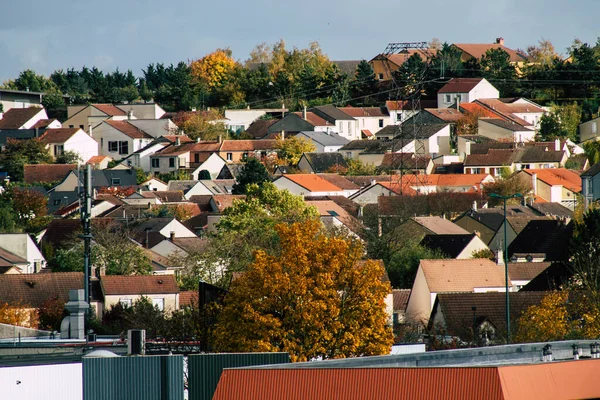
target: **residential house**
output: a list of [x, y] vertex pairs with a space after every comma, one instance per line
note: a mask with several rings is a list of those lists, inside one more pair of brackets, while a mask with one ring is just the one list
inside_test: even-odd
[[411, 218], [400, 226], [401, 231], [406, 232], [412, 237], [418, 238], [422, 238], [428, 235], [462, 235], [469, 234], [469, 232], [450, 221], [444, 218], [437, 216], [428, 216], [416, 217], [417, 216]]
[[436, 49], [407, 49], [395, 54], [379, 54], [369, 61], [377, 80], [382, 81], [388, 81], [392, 79], [392, 74], [399, 69], [401, 65], [405, 62], [412, 56], [416, 54], [420, 56], [424, 61], [428, 61], [428, 59], [436, 53]]
[[[428, 323], [438, 295], [443, 293], [464, 292], [476, 293], [481, 292], [505, 292], [505, 284], [504, 267], [498, 265], [488, 259], [444, 259], [442, 260], [421, 260], [417, 272], [406, 311], [406, 317], [408, 321]], [[509, 290], [513, 284], [509, 281]]]
[[509, 56], [509, 62], [517, 68], [523, 67], [528, 60], [526, 56], [514, 50], [509, 48], [504, 45], [504, 38], [500, 37], [501, 38], [496, 38], [495, 42], [490, 44], [452, 44], [452, 47], [456, 48], [462, 52], [461, 57], [461, 61], [465, 62], [471, 59], [481, 60], [481, 59], [489, 50], [503, 49]]
[[25, 261], [25, 264], [18, 265], [22, 273], [37, 273], [46, 267], [46, 261], [36, 244], [28, 234], [20, 234], [0, 233], [0, 250], [6, 252], [10, 253], [20, 258]]
[[330, 133], [319, 131], [305, 131], [297, 133], [296, 137], [305, 139], [312, 143], [315, 147], [315, 153], [321, 153], [336, 152], [350, 141], [346, 139], [335, 133]]
[[143, 296], [149, 299], [152, 303], [152, 305], [162, 311], [172, 312], [179, 309], [179, 288], [174, 275], [121, 276], [109, 275], [101, 276], [100, 283], [104, 300], [104, 309], [108, 310], [113, 306], [120, 303], [123, 307], [130, 307]]
[[536, 201], [559, 203], [573, 211], [577, 203], [577, 197], [582, 191], [582, 179], [576, 172], [562, 168], [552, 168], [550, 169], [525, 169], [521, 171], [517, 175], [531, 182], [533, 190], [533, 194]]
[[565, 164], [568, 158], [567, 153], [561, 150], [557, 151], [549, 150], [549, 147], [539, 146], [524, 146], [520, 147], [504, 149], [489, 148], [487, 153], [479, 154], [470, 154], [465, 157], [464, 162], [464, 174], [477, 173], [488, 173], [494, 176], [500, 176], [504, 169], [509, 172], [519, 171], [523, 169], [561, 169]]
[[383, 107], [340, 107], [338, 109], [351, 116], [357, 120], [359, 128], [364, 135], [375, 134], [384, 127], [394, 124], [396, 122], [391, 118], [387, 108]]
[[238, 163], [246, 160], [247, 158], [252, 157], [257, 158], [261, 160], [277, 152], [278, 140], [223, 140], [219, 147], [218, 154], [229, 163]]
[[[497, 343], [504, 343], [506, 335], [506, 293], [483, 292], [485, 293], [441, 293], [437, 295], [429, 321], [429, 326], [441, 329], [448, 335], [460, 338], [462, 341], [480, 343], [487, 345]], [[549, 292], [509, 292], [509, 310], [512, 321], [517, 321], [523, 312], [532, 306], [537, 306]]]
[[415, 102], [407, 100], [390, 100], [386, 101], [386, 108], [390, 117], [391, 123], [396, 125], [401, 124], [413, 116], [421, 110], [428, 108], [437, 108], [437, 100], [425, 100], [421, 99]]
[[378, 166], [382, 164], [385, 154], [390, 153], [399, 153], [401, 149], [397, 149], [393, 141], [373, 140], [353, 140], [338, 150], [345, 158], [355, 159], [359, 160], [364, 164]]
[[118, 120], [107, 120], [102, 122], [93, 129], [93, 137], [97, 140], [99, 145], [98, 150], [99, 154], [110, 156], [114, 159], [125, 158], [149, 145], [155, 138], [143, 130], [139, 129], [128, 120], [116, 121]]
[[[55, 299], [66, 303], [68, 299], [69, 290], [78, 290], [84, 288], [84, 277], [82, 272], [58, 272], [56, 273], [28, 274], [4, 274], [0, 275], [0, 303], [22, 308], [26, 312], [30, 312], [32, 316], [48, 302], [48, 300]], [[92, 307], [96, 308], [98, 304], [98, 299], [93, 296]]]
[[42, 100], [45, 93], [39, 92], [16, 90], [0, 89], [0, 104], [5, 113], [12, 109], [26, 109], [32, 106], [37, 106], [42, 107]]
[[531, 220], [525, 227], [509, 245], [508, 250], [509, 259], [514, 259], [517, 261], [560, 261], [567, 262], [570, 256], [570, 243], [568, 239], [572, 237], [573, 233], [573, 221], [545, 219], [546, 220]]
[[[201, 146], [207, 144], [205, 143], [188, 142], [173, 146], [167, 146], [160, 150], [152, 154], [149, 154], [150, 164], [150, 171], [155, 174], [160, 173], [168, 173], [176, 171], [180, 169], [191, 168], [196, 166], [204, 160], [199, 160], [200, 153], [196, 152], [195, 154], [197, 162], [192, 163], [192, 159], [191, 152], [196, 150]], [[219, 145], [220, 144], [211, 142], [211, 144], [214, 149], [218, 149]]]
[[47, 184], [56, 183], [62, 181], [69, 173], [77, 168], [77, 164], [26, 164], [24, 167], [24, 182], [28, 184]]
[[358, 212], [354, 203], [347, 198], [356, 193], [360, 188], [360, 187], [345, 177], [340, 175], [336, 173], [321, 173], [317, 175], [330, 183], [338, 187], [344, 191], [344, 196], [327, 196], [320, 199], [327, 200], [331, 200], [335, 202], [342, 207], [347, 210], [354, 209], [355, 212], [350, 212], [353, 216], [357, 216]]
[[[137, 185], [136, 173], [130, 169], [124, 170], [115, 170], [107, 169], [105, 170], [92, 170], [92, 185], [94, 189], [113, 187], [136, 187]], [[83, 184], [83, 175], [77, 170], [71, 170], [61, 182], [48, 192], [76, 192]]]
[[245, 163], [226, 163], [221, 169], [218, 174], [215, 178], [215, 180], [238, 180], [239, 177], [243, 169], [244, 169]]
[[428, 155], [435, 159], [439, 155], [447, 155], [451, 153], [450, 144], [451, 129], [449, 124], [441, 124], [413, 125], [409, 122], [399, 125], [389, 125], [377, 133], [378, 139], [380, 134], [387, 138], [393, 139], [395, 144], [394, 148], [400, 153], [415, 153], [419, 155]]
[[434, 172], [435, 164], [430, 156], [417, 156], [413, 153], [385, 153], [381, 164], [378, 168], [379, 171], [389, 173], [403, 171], [404, 173], [425, 174], [430, 174]]
[[600, 197], [600, 163], [597, 163], [580, 175], [581, 180], [582, 194], [586, 205], [586, 209], [592, 203], [597, 201]]
[[480, 118], [478, 121], [478, 134], [495, 140], [510, 141], [515, 143], [532, 142], [535, 140], [535, 131], [514, 122], [507, 120], [492, 118]]
[[208, 181], [188, 180], [172, 180], [168, 182], [168, 191], [182, 191], [186, 200], [190, 200], [191, 196], [198, 195], [210, 195], [214, 193], [203, 183]]
[[141, 221], [134, 229], [132, 233], [132, 238], [145, 247], [150, 248], [154, 246], [148, 244], [148, 235], [154, 235], [159, 234], [163, 237], [159, 240], [169, 239], [191, 237], [195, 237], [197, 236], [182, 223], [175, 218], [152, 218]]
[[47, 129], [40, 138], [49, 150], [51, 155], [56, 158], [62, 155], [66, 152], [72, 152], [79, 155], [79, 165], [83, 164], [91, 158], [98, 155], [98, 144], [95, 140], [82, 130], [78, 128], [59, 128], [55, 129]]
[[293, 194], [303, 196], [339, 196], [337, 195], [344, 196], [345, 194], [344, 190], [335, 185], [318, 175], [314, 174], [286, 174], [288, 175], [283, 175], [274, 180], [274, 185], [281, 190], [287, 190]]
[[[509, 276], [513, 285], [513, 290], [517, 292], [538, 276], [546, 271], [551, 266], [552, 262], [529, 262], [526, 261], [522, 262], [509, 262]], [[505, 265], [502, 261], [501, 265]]]
[[151, 172], [151, 162], [152, 164], [151, 156], [169, 147], [174, 147], [177, 143], [177, 138], [179, 138], [179, 143], [187, 144], [192, 142], [192, 140], [181, 134], [172, 140], [168, 137], [163, 137], [154, 140], [149, 144], [126, 157], [121, 160], [120, 164], [130, 167], [139, 168], [146, 172]]
[[477, 234], [474, 233], [468, 234], [442, 234], [426, 235], [421, 242], [421, 245], [430, 249], [438, 251], [450, 258], [457, 259], [466, 259], [477, 258], [473, 255], [481, 255], [482, 252], [490, 250]]
[[237, 133], [246, 132], [253, 123], [260, 121], [275, 121], [272, 119], [259, 119], [263, 118], [283, 116], [289, 109], [281, 108], [279, 109], [226, 109], [224, 114], [226, 127], [230, 132]]
[[542, 116], [546, 113], [546, 110], [539, 105], [529, 100], [523, 98], [511, 99], [485, 98], [480, 98], [474, 102], [479, 104], [502, 117], [532, 130], [538, 130]]
[[600, 117], [595, 118], [580, 124], [579, 127], [579, 134], [580, 142], [585, 142], [591, 140], [598, 140], [599, 133]]
[[153, 120], [164, 119], [166, 112], [158, 104], [152, 102], [148, 103], [141, 103], [119, 104], [115, 104], [115, 106], [126, 113], [131, 119], [144, 120]]
[[227, 163], [218, 153], [211, 153], [206, 160], [196, 167], [196, 168], [192, 173], [192, 179], [197, 180], [199, 179], [200, 172], [206, 170], [210, 175], [210, 179], [218, 179], [219, 174]]
[[167, 183], [166, 183], [155, 177], [153, 177], [146, 181], [141, 184], [140, 186], [149, 188], [148, 189], [148, 190], [153, 191], [166, 191], [168, 186]]
[[428, 124], [441, 124], [448, 123], [454, 126], [458, 120], [459, 120], [465, 116], [459, 109], [453, 108], [425, 108], [415, 115], [406, 120], [406, 121], [402, 123], [408, 126]]
[[40, 120], [49, 120], [46, 111], [43, 107], [37, 107], [22, 108], [12, 108], [0, 114], [0, 130], [20, 130], [35, 129], [34, 127]]
[[107, 169], [109, 164], [109, 163], [114, 160], [110, 157], [108, 156], [94, 156], [87, 160], [86, 164], [88, 164], [92, 166], [92, 168], [97, 169]]
[[325, 227], [340, 229], [354, 237], [358, 238], [363, 228], [359, 220], [350, 215], [346, 210], [331, 200], [306, 200], [306, 204], [314, 207], [318, 210], [320, 218]]
[[314, 107], [309, 110], [316, 115], [334, 126], [334, 129], [330, 130], [349, 140], [356, 140], [361, 138], [361, 132], [358, 120], [335, 107], [330, 105], [326, 105], [324, 106], [318, 106]]
[[[288, 136], [296, 134], [302, 131], [314, 131], [335, 132], [334, 128], [335, 128], [334, 124], [328, 122], [324, 119], [311, 112], [305, 110], [300, 113], [290, 113], [286, 115], [279, 120], [272, 123], [267, 127], [267, 135], [265, 136], [270, 138], [276, 136], [276, 135], [283, 139]], [[259, 135], [256, 133], [255, 137]]]
[[270, 132], [269, 127], [278, 121], [278, 119], [260, 119], [255, 121], [246, 129], [245, 134], [249, 135], [255, 139], [275, 139], [281, 132]]
[[15, 254], [0, 247], [0, 274], [11, 274], [32, 273], [36, 271], [28, 271], [28, 265], [27, 260]]
[[67, 106], [67, 120], [63, 121], [63, 126], [67, 128], [80, 128], [89, 134], [93, 129], [103, 121], [108, 120], [125, 120], [135, 118], [116, 106], [111, 104], [92, 104], [86, 105]]
[[303, 153], [297, 165], [299, 170], [303, 173], [308, 174], [312, 173], [341, 172], [347, 170], [348, 164], [341, 153], [334, 152], [332, 153]]
[[411, 291], [410, 289], [392, 289], [393, 303], [393, 325], [404, 323], [405, 319], [406, 308], [410, 297]]
[[499, 98], [499, 91], [490, 83], [484, 78], [452, 78], [437, 92], [437, 108], [447, 108], [455, 104], [464, 102], [469, 103], [481, 98]]
[[[503, 207], [491, 208], [481, 208], [473, 207], [454, 220], [455, 224], [470, 233], [477, 233], [486, 245], [493, 251], [503, 248], [503, 232], [504, 222]], [[510, 244], [518, 234], [516, 223], [511, 225], [510, 221], [522, 218], [531, 219], [538, 217], [540, 215], [526, 206], [508, 204], [506, 212], [509, 223], [507, 226], [507, 242]]]

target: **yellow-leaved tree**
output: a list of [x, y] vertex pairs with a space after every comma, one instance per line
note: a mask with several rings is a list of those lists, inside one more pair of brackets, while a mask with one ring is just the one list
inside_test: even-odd
[[236, 62], [231, 56], [231, 51], [226, 49], [217, 49], [217, 50], [197, 60], [190, 63], [191, 73], [195, 80], [204, 83], [210, 88], [222, 86], [235, 69], [236, 67]]
[[362, 244], [345, 238], [326, 236], [319, 220], [314, 219], [301, 223], [276, 225], [280, 247], [276, 254], [269, 254], [261, 249], [256, 252], [254, 261], [242, 275], [232, 283], [213, 334], [216, 350], [227, 352], [263, 352], [278, 351], [289, 352], [293, 361], [305, 361], [317, 358], [340, 358], [358, 356], [388, 354], [393, 341], [392, 329], [389, 325], [384, 300], [391, 290], [389, 283], [381, 281], [385, 270], [375, 261], [359, 262], [363, 253]]
[[277, 144], [278, 154], [278, 160], [284, 164], [295, 166], [297, 164], [304, 153], [308, 153], [316, 151], [316, 146], [308, 139], [301, 137], [294, 136], [283, 140], [279, 140]]

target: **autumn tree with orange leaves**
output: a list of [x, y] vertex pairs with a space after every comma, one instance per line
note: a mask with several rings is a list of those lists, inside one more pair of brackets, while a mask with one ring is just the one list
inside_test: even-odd
[[388, 282], [382, 282], [383, 268], [374, 261], [358, 262], [363, 254], [362, 244], [345, 238], [327, 236], [322, 230], [322, 226], [317, 219], [302, 223], [281, 224], [276, 227], [281, 250], [270, 254], [262, 250], [256, 251], [254, 261], [240, 277], [234, 281], [227, 296], [213, 335], [216, 350], [228, 352], [289, 352], [293, 361], [305, 361], [321, 357], [325, 359], [388, 354], [393, 341], [392, 329], [389, 325], [384, 301], [391, 289]]

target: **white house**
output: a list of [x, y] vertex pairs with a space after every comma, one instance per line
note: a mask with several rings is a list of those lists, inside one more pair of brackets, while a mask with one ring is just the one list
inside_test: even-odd
[[126, 112], [111, 104], [92, 104], [86, 105], [67, 106], [67, 120], [63, 122], [63, 126], [69, 128], [74, 128], [78, 127], [88, 133], [104, 120], [123, 120], [136, 118], [133, 116], [128, 116]]
[[438, 101], [438, 108], [447, 108], [456, 103], [457, 102], [461, 103], [466, 102], [468, 103], [481, 98], [494, 99], [499, 99], [499, 91], [484, 78], [453, 78], [439, 90], [437, 95]]
[[403, 153], [410, 153], [422, 155], [429, 155], [433, 158], [442, 155], [448, 155], [451, 153], [450, 142], [451, 131], [450, 124], [426, 124], [414, 126], [405, 124], [403, 125], [391, 125], [378, 132], [377, 136], [380, 137], [381, 135], [395, 139], [396, 145], [394, 152]]
[[281, 115], [289, 110], [283, 108], [281, 109], [226, 109], [224, 115], [226, 128], [234, 132], [241, 132], [246, 131], [253, 122], [266, 115]]
[[[124, 112], [131, 117], [141, 120], [159, 120], [164, 116], [165, 112], [158, 104], [154, 103], [134, 103], [130, 104], [118, 104], [114, 106], [116, 107]], [[162, 121], [168, 121], [167, 119]]]
[[514, 122], [500, 119], [484, 118], [480, 118], [478, 121], [478, 134], [498, 141], [506, 140], [518, 143], [535, 141], [535, 131], [527, 128]]
[[48, 120], [47, 114], [44, 108], [33, 106], [26, 108], [12, 108], [3, 113], [0, 113], [0, 130], [32, 129], [33, 129], [38, 122], [42, 120]]
[[153, 141], [153, 142], [129, 155], [121, 161], [121, 164], [128, 166], [142, 169], [144, 172], [151, 172], [151, 156], [169, 146], [171, 144], [167, 141]]
[[154, 177], [142, 183], [140, 186], [147, 186], [150, 191], [166, 191], [168, 186], [167, 183], [166, 183], [162, 181], [157, 178]]
[[176, 124], [169, 119], [131, 119], [126, 121], [140, 130], [155, 138], [158, 138], [162, 136], [172, 135], [178, 133], [179, 129]]
[[349, 140], [337, 134], [332, 132], [314, 131], [302, 131], [295, 136], [297, 137], [306, 139], [309, 141], [315, 146], [317, 153], [331, 152], [335, 152], [337, 151], [346, 144], [349, 143]]
[[317, 106], [308, 110], [328, 123], [333, 125], [333, 127], [327, 131], [336, 133], [349, 140], [356, 140], [361, 138], [361, 132], [358, 120], [335, 107], [330, 105], [324, 106]]
[[580, 141], [583, 142], [590, 140], [597, 140], [598, 136], [600, 136], [599, 132], [600, 116], [589, 121], [583, 123], [579, 125], [579, 129]]
[[100, 155], [106, 155], [116, 159], [120, 159], [125, 158], [137, 151], [142, 149], [151, 143], [155, 139], [152, 136], [130, 123], [130, 121], [123, 121], [107, 120], [101, 122], [98, 126], [94, 128], [92, 136], [98, 141], [99, 145], [98, 151]]
[[396, 122], [392, 118], [387, 108], [383, 107], [340, 107], [338, 109], [358, 120], [358, 125], [361, 132], [367, 131], [373, 134], [375, 134], [381, 129], [388, 125], [392, 125]]
[[209, 171], [211, 179], [216, 179], [222, 169], [227, 163], [218, 153], [212, 153], [209, 157], [196, 168], [192, 173], [192, 179], [197, 180], [199, 179], [200, 172], [204, 170]]
[[312, 174], [290, 174], [286, 175], [282, 175], [273, 182], [276, 187], [281, 190], [287, 190], [292, 194], [304, 196], [345, 196], [346, 192], [341, 188], [335, 185], [318, 175]]
[[80, 128], [59, 128], [57, 129], [47, 129], [40, 139], [49, 149], [52, 156], [56, 158], [67, 151], [76, 153], [80, 156], [79, 164], [83, 164], [93, 157], [98, 155], [98, 143]]
[[46, 260], [32, 238], [27, 234], [16, 234], [2, 233], [0, 236], [0, 248], [9, 252], [27, 261], [26, 269], [21, 271], [23, 273], [35, 273], [40, 272], [41, 269], [46, 267]]

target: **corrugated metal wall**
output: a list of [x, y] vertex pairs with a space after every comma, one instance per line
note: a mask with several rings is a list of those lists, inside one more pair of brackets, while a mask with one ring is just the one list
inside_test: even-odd
[[212, 354], [190, 355], [188, 358], [188, 372], [189, 400], [211, 400], [219, 382], [223, 369], [230, 368], [275, 364], [290, 363], [290, 358], [288, 353], [233, 353], [229, 354]]
[[183, 356], [136, 356], [132, 357], [98, 358], [83, 358], [83, 386], [84, 400], [183, 400]]

